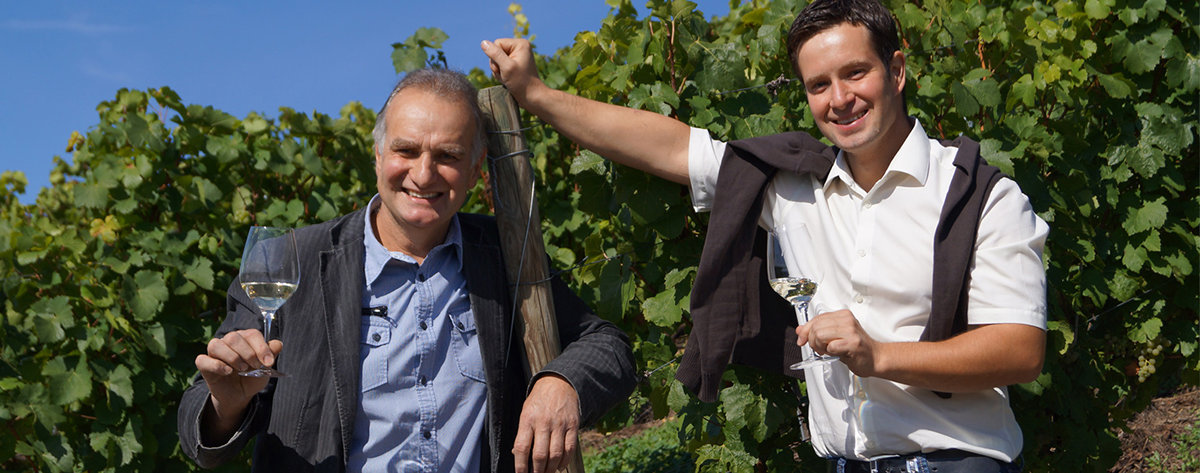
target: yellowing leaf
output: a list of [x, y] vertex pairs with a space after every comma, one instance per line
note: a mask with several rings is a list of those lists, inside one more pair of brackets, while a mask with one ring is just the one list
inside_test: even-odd
[[67, 146], [65, 150], [67, 152], [71, 152], [75, 150], [79, 146], [86, 142], [83, 136], [77, 131], [72, 131], [72, 132], [68, 140]]
[[102, 219], [93, 219], [91, 223], [89, 232], [91, 236], [101, 239], [105, 243], [110, 244], [115, 243], [117, 236], [116, 232], [121, 228], [120, 224], [113, 215], [109, 215]]

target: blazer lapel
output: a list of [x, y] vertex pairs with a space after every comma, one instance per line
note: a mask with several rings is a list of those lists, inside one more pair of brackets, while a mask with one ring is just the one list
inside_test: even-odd
[[320, 278], [322, 292], [324, 296], [324, 320], [334, 380], [342, 446], [342, 460], [349, 458], [348, 448], [351, 444], [356, 412], [360, 370], [359, 359], [359, 343], [361, 327], [359, 315], [364, 282], [363, 263], [365, 249], [362, 242], [364, 234], [363, 211], [354, 213], [341, 224], [330, 231], [332, 249], [321, 253]]
[[472, 309], [479, 336], [479, 345], [485, 368], [488, 395], [487, 434], [487, 451], [490, 457], [485, 459], [491, 466], [490, 471], [503, 470], [498, 463], [504, 429], [504, 410], [514, 401], [505, 399], [505, 387], [510, 383], [523, 384], [523, 380], [506, 380], [511, 371], [506, 368], [513, 363], [520, 363], [520, 359], [509, 359], [511, 338], [514, 336], [509, 318], [513, 315], [506, 312], [509, 289], [498, 242], [487, 239], [488, 230], [479, 224], [472, 215], [458, 214], [463, 234], [463, 270], [470, 295]]

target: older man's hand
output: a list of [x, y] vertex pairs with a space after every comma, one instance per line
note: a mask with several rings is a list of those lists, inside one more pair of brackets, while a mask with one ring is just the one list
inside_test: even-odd
[[219, 445], [229, 438], [240, 422], [253, 396], [267, 386], [269, 378], [246, 377], [238, 375], [238, 371], [246, 371], [263, 366], [273, 366], [276, 357], [282, 349], [282, 342], [275, 340], [267, 342], [259, 330], [247, 329], [228, 333], [222, 338], [213, 339], [208, 343], [207, 353], [196, 356], [195, 364], [210, 390], [210, 402], [202, 416], [201, 434], [204, 441]]
[[522, 408], [518, 430], [514, 445], [515, 468], [517, 473], [534, 473], [553, 472], [566, 468], [572, 461], [578, 449], [578, 433], [580, 422], [580, 409], [577, 391], [563, 378], [552, 373], [537, 379]]

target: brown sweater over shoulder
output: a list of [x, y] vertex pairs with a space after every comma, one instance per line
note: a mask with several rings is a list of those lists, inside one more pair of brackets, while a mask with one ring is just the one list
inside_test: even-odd
[[[836, 158], [836, 151], [803, 132], [792, 132], [729, 142], [720, 167], [706, 239], [691, 296], [692, 328], [676, 378], [706, 402], [715, 401], [722, 385], [721, 376], [729, 363], [748, 365], [799, 378], [803, 372], [786, 368], [801, 358], [794, 329], [796, 325], [793, 309], [769, 288], [765, 270], [765, 233], [758, 225], [765, 188], [777, 171], [812, 174], [823, 182]], [[933, 298], [930, 318], [920, 340], [940, 341], [966, 330], [969, 280], [978, 223], [989, 192], [1003, 174], [980, 158], [978, 143], [964, 136], [942, 144], [959, 149], [954, 160], [956, 171], [944, 203], [934, 242]]]

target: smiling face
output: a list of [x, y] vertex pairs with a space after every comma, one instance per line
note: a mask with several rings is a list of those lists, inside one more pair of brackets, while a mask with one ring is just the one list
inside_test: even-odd
[[903, 143], [910, 128], [903, 97], [905, 59], [903, 53], [896, 51], [886, 66], [873, 47], [869, 31], [864, 27], [843, 22], [816, 34], [802, 44], [796, 54], [797, 68], [805, 88], [810, 110], [817, 125], [823, 135], [853, 158], [880, 159], [889, 161]]
[[483, 148], [474, 144], [476, 125], [469, 106], [416, 87], [401, 90], [387, 105], [385, 138], [376, 148], [377, 187], [383, 205], [373, 221], [380, 242], [389, 250], [401, 251], [421, 259], [430, 249], [443, 241], [451, 219], [462, 206], [479, 177]]

